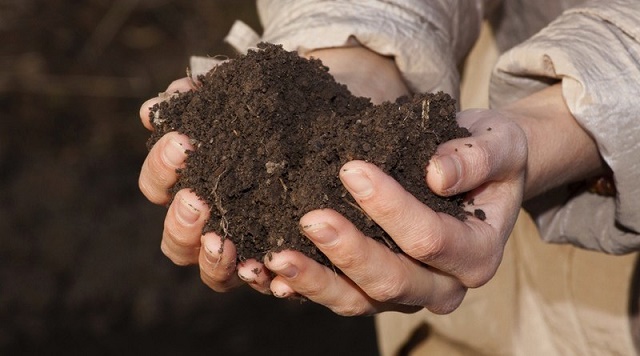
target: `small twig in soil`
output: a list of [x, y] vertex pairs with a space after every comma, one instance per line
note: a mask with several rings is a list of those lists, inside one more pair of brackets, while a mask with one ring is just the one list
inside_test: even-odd
[[286, 193], [288, 192], [288, 188], [285, 184], [282, 178], [278, 178], [282, 186], [284, 191], [283, 193], [283, 197], [286, 197]]
[[344, 201], [351, 206], [362, 213], [366, 218], [372, 221], [374, 220], [359, 206], [357, 204], [350, 201], [348, 199], [343, 197], [343, 201]]
[[422, 106], [422, 112], [421, 117], [422, 115], [421, 127], [424, 129], [427, 124], [429, 120], [430, 101], [429, 97], [423, 101]]
[[220, 223], [220, 227], [224, 234], [222, 237], [223, 240], [229, 236], [228, 227], [228, 221], [226, 217], [226, 213], [227, 211], [223, 208], [220, 195], [217, 194], [218, 185], [223, 174], [227, 172], [222, 166], [216, 170], [216, 174], [222, 168], [222, 172], [218, 173], [214, 183], [211, 194], [214, 198], [216, 208], [218, 211], [221, 217]]

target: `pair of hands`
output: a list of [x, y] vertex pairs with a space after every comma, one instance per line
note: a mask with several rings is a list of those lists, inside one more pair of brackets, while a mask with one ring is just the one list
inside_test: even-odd
[[[528, 111], [516, 106], [510, 111], [476, 110], [459, 113], [458, 122], [472, 131], [472, 136], [443, 143], [427, 167], [426, 183], [435, 193], [446, 196], [466, 192], [474, 203], [472, 209], [483, 209], [487, 218], [483, 221], [471, 216], [464, 222], [443, 213], [436, 213], [409, 194], [394, 180], [373, 165], [360, 161], [349, 162], [340, 170], [340, 179], [361, 208], [391, 236], [405, 254], [397, 254], [364, 235], [344, 217], [329, 209], [311, 211], [300, 219], [301, 230], [344, 274], [338, 274], [296, 251], [281, 251], [262, 261], [250, 260], [237, 264], [235, 247], [230, 240], [222, 240], [213, 233], [200, 235], [210, 209], [188, 189], [179, 191], [167, 211], [161, 245], [163, 253], [178, 265], [199, 264], [202, 281], [215, 291], [224, 292], [246, 283], [258, 291], [281, 297], [301, 295], [342, 315], [365, 315], [391, 310], [411, 313], [425, 307], [435, 313], [449, 313], [460, 305], [468, 288], [478, 287], [490, 280], [499, 266], [505, 244], [516, 220], [525, 190], [534, 191], [545, 184], [527, 183], [532, 172], [545, 172], [541, 169], [531, 169], [528, 151], [532, 147], [529, 138], [537, 132], [524, 124]], [[360, 47], [317, 51], [309, 55], [323, 60], [337, 80], [348, 85], [354, 94], [372, 97], [373, 102], [392, 100], [408, 91], [392, 60]], [[176, 169], [183, 166], [187, 150], [193, 149], [187, 136], [172, 132], [161, 138], [150, 151], [143, 165], [139, 181], [141, 191], [152, 203], [165, 204], [170, 200], [167, 190], [177, 181]], [[166, 92], [196, 90], [188, 77], [172, 82]], [[157, 96], [143, 104], [140, 113], [143, 124], [150, 130], [149, 107], [163, 99]], [[545, 95], [559, 96], [557, 88]]]

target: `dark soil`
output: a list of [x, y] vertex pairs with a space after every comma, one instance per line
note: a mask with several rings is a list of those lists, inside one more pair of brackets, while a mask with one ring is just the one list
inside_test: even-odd
[[289, 249], [299, 250], [327, 266], [331, 263], [299, 231], [297, 221], [308, 211], [320, 208], [332, 208], [347, 217], [366, 234], [398, 251], [392, 239], [361, 210], [339, 182], [338, 173], [341, 166], [348, 161], [358, 159], [374, 163], [395, 178], [411, 193], [436, 211], [448, 213], [460, 219], [466, 219], [462, 195], [445, 198], [434, 195], [425, 185], [425, 167], [439, 144], [451, 139], [469, 136], [469, 132], [457, 125], [455, 101], [446, 93], [423, 94], [400, 98], [397, 102], [372, 105], [368, 99], [353, 96], [344, 85], [338, 85], [319, 60], [306, 60], [275, 45], [261, 44], [259, 49], [220, 65], [198, 80], [201, 84], [198, 90], [181, 94], [152, 108], [152, 121], [156, 129], [149, 141], [149, 148], [163, 134], [176, 130], [189, 136], [197, 147], [189, 153], [185, 168], [179, 171], [179, 179], [172, 192], [189, 187], [212, 208], [211, 217], [205, 228], [233, 241], [237, 246], [239, 260], [254, 258], [261, 260], [268, 252]]
[[249, 288], [240, 288], [226, 294], [214, 293], [201, 282], [197, 266], [177, 267], [159, 250], [165, 209], [149, 203], [140, 192], [136, 181], [147, 150], [144, 144], [149, 134], [137, 118], [141, 103], [165, 89], [171, 81], [184, 76], [189, 55], [236, 55], [222, 40], [236, 18], [259, 30], [254, 1], [107, 0], [70, 1], [7, 0], [0, 2], [0, 228], [0, 355], [311, 355], [378, 355], [372, 317], [344, 318], [319, 305], [265, 297]]

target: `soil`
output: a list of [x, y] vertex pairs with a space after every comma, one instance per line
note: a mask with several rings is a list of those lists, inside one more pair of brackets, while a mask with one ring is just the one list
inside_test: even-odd
[[260, 32], [254, 1], [107, 0], [70, 1], [5, 0], [0, 5], [0, 251], [0, 355], [282, 355], [378, 355], [372, 317], [344, 318], [317, 304], [267, 298], [248, 287], [217, 294], [202, 283], [197, 266], [177, 267], [161, 253], [160, 244], [166, 208], [152, 205], [140, 192], [136, 181], [147, 152], [144, 144], [149, 134], [137, 116], [141, 104], [165, 88], [173, 80], [183, 77], [190, 55], [236, 55], [223, 41], [234, 20], [241, 19]]
[[313, 209], [332, 208], [349, 219], [367, 235], [385, 244], [395, 251], [400, 251], [391, 238], [360, 209], [338, 180], [339, 168], [348, 161], [358, 159], [373, 163], [392, 176], [408, 191], [434, 210], [450, 214], [462, 220], [466, 218], [462, 195], [444, 198], [433, 194], [425, 185], [425, 167], [439, 144], [451, 139], [469, 136], [469, 131], [457, 125], [455, 100], [443, 92], [414, 95], [374, 106], [369, 99], [353, 96], [344, 85], [338, 84], [318, 59], [307, 60], [276, 45], [263, 43], [255, 50], [219, 65], [206, 75], [197, 78], [199, 90], [175, 95], [170, 99], [153, 107], [151, 113], [155, 130], [148, 142], [149, 148], [165, 133], [176, 130], [190, 137], [196, 148], [188, 154], [185, 168], [178, 171], [179, 180], [172, 190], [173, 195], [182, 188], [190, 188], [213, 209], [203, 232], [212, 231], [235, 242], [240, 260], [252, 258], [260, 260], [269, 252], [290, 249], [298, 250], [329, 267], [330, 261], [300, 233], [297, 223], [301, 216]]

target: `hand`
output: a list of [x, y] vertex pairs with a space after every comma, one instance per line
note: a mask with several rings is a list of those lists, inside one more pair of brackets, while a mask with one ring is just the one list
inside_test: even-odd
[[443, 213], [436, 213], [418, 201], [391, 178], [371, 164], [356, 161], [346, 164], [340, 172], [341, 180], [362, 209], [392, 237], [405, 254], [395, 254], [386, 247], [365, 236], [347, 220], [332, 210], [319, 210], [308, 213], [301, 220], [302, 231], [315, 243], [344, 274], [337, 274], [332, 269], [319, 265], [297, 252], [285, 251], [265, 260], [265, 265], [277, 275], [270, 284], [275, 296], [302, 295], [343, 315], [369, 314], [389, 310], [408, 312], [425, 307], [435, 313], [449, 313], [462, 302], [467, 289], [483, 285], [493, 276], [500, 263], [504, 246], [517, 217], [522, 198], [527, 157], [527, 142], [523, 130], [507, 118], [495, 111], [471, 111], [460, 114], [459, 121], [473, 133], [472, 137], [450, 141], [440, 146], [438, 156], [433, 158], [428, 167], [427, 182], [437, 194], [448, 195], [469, 191], [468, 199], [474, 199], [470, 209], [482, 209], [488, 217], [483, 221], [471, 215], [465, 222]]
[[[488, 217], [485, 222], [473, 217], [463, 222], [444, 214], [436, 213], [415, 199], [396, 182], [374, 166], [363, 162], [350, 162], [341, 170], [340, 177], [365, 212], [385, 229], [406, 254], [396, 254], [359, 232], [355, 226], [334, 211], [322, 210], [310, 212], [301, 219], [302, 230], [331, 260], [345, 274], [338, 274], [294, 251], [283, 251], [264, 261], [265, 265], [277, 274], [269, 286], [276, 296], [283, 297], [300, 294], [343, 315], [369, 314], [387, 310], [410, 312], [426, 307], [435, 313], [447, 313], [456, 308], [463, 299], [467, 288], [482, 285], [492, 277], [501, 260], [503, 247], [516, 219], [521, 200], [526, 162], [526, 138], [518, 126], [488, 113], [468, 112], [460, 115], [460, 122], [474, 133], [474, 137], [448, 142], [439, 148], [440, 155], [431, 162], [427, 178], [431, 189], [442, 195], [451, 195], [471, 190], [470, 198], [474, 199], [474, 209], [483, 209]], [[318, 56], [329, 66], [334, 77], [346, 84], [357, 95], [373, 97], [376, 103], [409, 93], [391, 58], [373, 55], [374, 67], [360, 66], [352, 68], [349, 63], [363, 63], [353, 60], [354, 56], [371, 57], [362, 47], [345, 49], [317, 51], [310, 56]], [[353, 188], [367, 186], [365, 195], [358, 194]], [[501, 147], [523, 147], [518, 151], [503, 151]], [[480, 170], [473, 163], [487, 163], [486, 169]], [[361, 78], [375, 78], [366, 83]]]
[[[169, 207], [165, 219], [161, 246], [162, 252], [177, 265], [199, 264], [202, 280], [215, 291], [226, 291], [242, 284], [240, 276], [261, 291], [265, 293], [270, 293], [262, 281], [267, 275], [262, 264], [252, 260], [245, 261], [242, 265], [236, 266], [236, 249], [231, 241], [225, 239], [223, 247], [220, 237], [213, 233], [201, 234], [203, 227], [209, 216], [209, 207], [192, 192], [187, 189], [178, 191]], [[187, 150], [193, 149], [188, 138], [176, 132], [170, 132], [162, 137], [151, 149], [143, 164], [139, 179], [140, 190], [154, 204], [166, 205], [171, 198], [167, 190], [177, 182], [176, 168], [183, 168]], [[193, 83], [188, 77], [172, 82], [165, 92], [143, 104], [140, 110], [140, 117], [144, 126], [149, 130], [153, 129], [149, 119], [150, 108], [155, 104], [167, 98], [171, 93], [195, 90]]]
[[604, 168], [594, 141], [575, 121], [566, 107], [559, 83], [499, 110], [472, 110], [459, 113], [458, 122], [472, 131], [472, 137], [450, 141], [442, 144], [427, 168], [427, 184], [439, 195], [450, 195], [468, 191], [469, 209], [483, 209], [487, 218], [483, 221], [471, 216], [464, 223], [444, 214], [436, 213], [417, 201], [392, 179], [373, 166], [363, 162], [349, 162], [339, 173], [345, 186], [367, 214], [386, 230], [406, 255], [395, 255], [385, 247], [362, 235], [350, 222], [331, 210], [311, 211], [301, 219], [302, 230], [344, 274], [339, 274], [310, 260], [297, 252], [287, 251], [276, 254], [265, 262], [266, 266], [277, 274], [270, 285], [275, 296], [303, 295], [343, 315], [369, 314], [389, 310], [409, 312], [424, 307], [436, 313], [446, 313], [455, 309], [462, 301], [467, 289], [483, 285], [493, 276], [501, 261], [504, 246], [516, 220], [523, 196], [532, 197], [549, 189], [601, 172]]
[[[236, 266], [236, 249], [231, 241], [225, 240], [222, 247], [220, 237], [211, 232], [201, 236], [202, 229], [209, 215], [209, 208], [191, 191], [184, 189], [177, 193], [170, 205], [165, 220], [161, 248], [164, 254], [178, 265], [198, 264], [202, 280], [215, 291], [226, 291], [246, 282], [253, 288], [263, 293], [270, 293], [270, 274], [261, 262], [248, 260]], [[331, 69], [331, 73], [343, 81], [352, 83], [348, 86], [354, 94], [371, 97], [374, 102], [381, 102], [385, 98], [393, 99], [408, 92], [392, 59], [375, 54], [361, 47], [313, 51], [309, 56], [320, 57]], [[185, 151], [193, 148], [189, 142], [189, 138], [176, 132], [171, 132], [162, 137], [150, 151], [143, 165], [139, 179], [139, 186], [144, 195], [152, 202], [158, 204], [166, 204], [171, 200], [168, 190], [177, 180], [176, 169], [183, 167], [186, 156]], [[173, 82], [164, 93], [144, 103], [140, 110], [140, 117], [144, 126], [150, 130], [154, 129], [149, 120], [150, 107], [167, 98], [176, 91], [183, 92], [196, 89], [194, 83], [187, 77]], [[350, 63], [341, 61], [343, 54], [359, 60], [354, 68]], [[364, 82], [356, 82], [359, 77], [372, 78], [375, 85], [368, 85]]]

